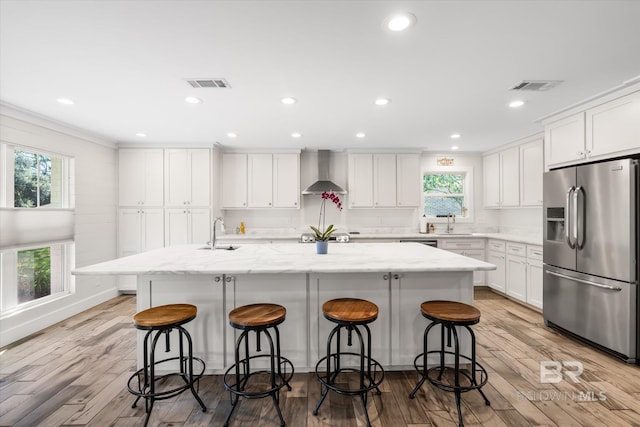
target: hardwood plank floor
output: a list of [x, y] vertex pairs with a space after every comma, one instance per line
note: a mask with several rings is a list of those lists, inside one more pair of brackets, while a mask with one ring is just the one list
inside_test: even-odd
[[[478, 392], [463, 393], [462, 402], [464, 423], [468, 426], [640, 426], [640, 366], [628, 365], [608, 355], [545, 327], [540, 314], [485, 289], [476, 289], [476, 305], [482, 312], [481, 322], [473, 328], [477, 335], [478, 357], [489, 373], [489, 381], [483, 390], [492, 403], [487, 407]], [[131, 408], [133, 400], [125, 384], [135, 365], [135, 333], [130, 320], [135, 311], [135, 296], [120, 296], [0, 350], [0, 426], [142, 426], [144, 419], [144, 405]], [[411, 401], [407, 396], [417, 380], [415, 371], [387, 372], [381, 387], [382, 394], [368, 399], [368, 410], [374, 427], [405, 427], [456, 426], [457, 417], [454, 396], [426, 384]], [[320, 394], [320, 388], [313, 373], [297, 373], [292, 382], [292, 392], [281, 392], [281, 407], [288, 426], [296, 427], [345, 426], [363, 426], [363, 415], [359, 400], [331, 393], [317, 416], [311, 414]], [[220, 376], [206, 376], [201, 380], [200, 394], [209, 410], [203, 414], [189, 393], [155, 404], [149, 426], [221, 426], [230, 407], [228, 395], [223, 388]], [[278, 426], [278, 421], [270, 399], [241, 400], [231, 425], [251, 427]], [[559, 383], [540, 383], [540, 361], [580, 361], [584, 370], [577, 384], [566, 377]]]

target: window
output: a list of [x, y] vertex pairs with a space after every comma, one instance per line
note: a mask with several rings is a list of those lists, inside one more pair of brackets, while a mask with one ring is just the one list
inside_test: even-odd
[[456, 171], [428, 171], [423, 173], [423, 180], [422, 184], [423, 192], [423, 214], [427, 217], [433, 218], [440, 217], [445, 217], [449, 214], [456, 215], [457, 218], [464, 220], [471, 220], [471, 211], [472, 203], [471, 196], [469, 191], [472, 187], [471, 181], [472, 171], [468, 170], [460, 170]]
[[69, 288], [69, 253], [74, 231], [73, 212], [69, 205], [71, 158], [8, 145], [0, 144], [2, 167], [0, 179], [0, 225], [3, 231], [0, 237], [0, 312], [4, 313], [42, 302], [68, 292]]

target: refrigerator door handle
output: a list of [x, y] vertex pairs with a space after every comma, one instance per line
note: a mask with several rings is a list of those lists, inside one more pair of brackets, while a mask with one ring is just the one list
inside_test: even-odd
[[572, 227], [571, 226], [572, 222], [571, 215], [571, 208], [572, 194], [575, 190], [575, 187], [571, 186], [568, 190], [566, 194], [565, 213], [564, 217], [565, 227], [565, 238], [566, 242], [571, 249], [575, 249], [575, 243], [571, 239], [571, 231]]
[[574, 210], [573, 212], [575, 221], [573, 225], [574, 229], [575, 246], [579, 249], [583, 249], [585, 241], [585, 193], [582, 186], [578, 186], [575, 190], [573, 195], [574, 205]]
[[621, 291], [622, 288], [614, 286], [593, 282], [586, 280], [580, 279], [559, 273], [547, 270], [545, 272], [548, 274], [562, 278], [585, 284], [597, 287], [615, 291]]

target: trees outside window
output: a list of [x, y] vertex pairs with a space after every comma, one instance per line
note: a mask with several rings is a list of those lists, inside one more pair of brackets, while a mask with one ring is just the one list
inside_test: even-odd
[[435, 217], [442, 215], [454, 214], [460, 217], [465, 217], [467, 213], [468, 209], [465, 204], [465, 187], [466, 173], [425, 173], [423, 177], [424, 214], [428, 217]]

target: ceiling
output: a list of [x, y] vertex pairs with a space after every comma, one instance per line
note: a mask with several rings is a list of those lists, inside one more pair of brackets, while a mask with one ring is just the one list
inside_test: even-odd
[[[116, 144], [181, 145], [219, 144], [244, 149], [416, 149], [441, 152], [456, 144], [463, 151], [483, 151], [534, 134], [542, 129], [538, 119], [640, 76], [640, 1], [268, 1], [41, 0], [0, 0], [0, 101], [4, 104], [91, 133]], [[383, 20], [396, 11], [409, 11], [417, 17], [416, 25], [398, 34], [383, 28]], [[562, 80], [556, 88], [543, 92], [509, 90], [521, 80]], [[231, 88], [190, 88], [188, 78], [225, 78]], [[506, 105], [515, 98], [525, 100], [525, 106], [513, 110]], [[387, 106], [376, 106], [373, 101], [380, 96], [392, 99]], [[284, 105], [279, 100], [287, 95], [299, 100], [295, 105]], [[203, 102], [194, 106], [183, 101], [188, 96], [199, 97]], [[71, 98], [75, 105], [60, 105], [56, 98]], [[302, 138], [291, 138], [291, 132], [302, 132]], [[458, 140], [449, 139], [452, 132], [462, 135]], [[365, 132], [366, 138], [355, 138], [356, 132]]]

